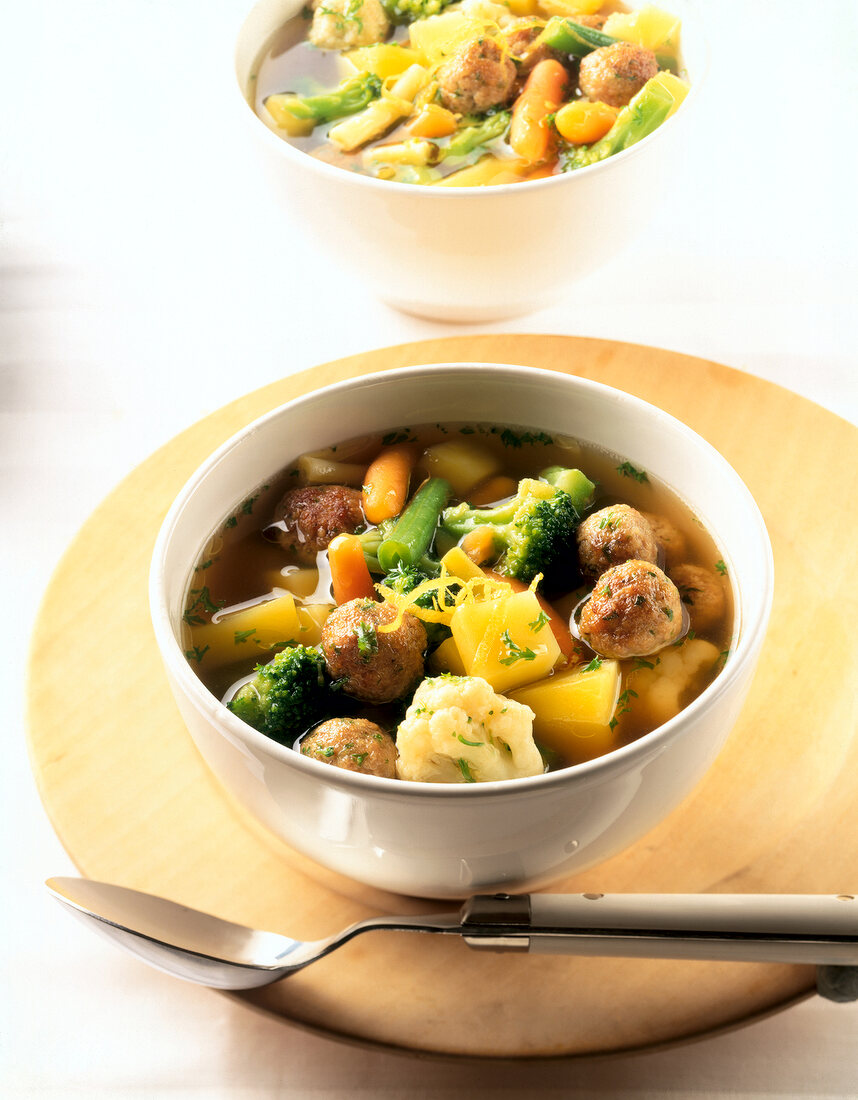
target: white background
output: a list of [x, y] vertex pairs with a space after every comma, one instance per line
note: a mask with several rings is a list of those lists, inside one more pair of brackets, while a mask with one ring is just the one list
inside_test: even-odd
[[[0, 1031], [0, 1091], [7, 1096], [427, 1096], [483, 1093], [656, 1097], [855, 1096], [858, 1086], [858, 1006], [839, 1007], [814, 999], [753, 1027], [675, 1051], [596, 1062], [496, 1067], [427, 1062], [339, 1045], [253, 1013], [214, 993], [171, 980], [124, 956], [71, 921], [42, 891], [45, 876], [74, 872], [42, 812], [27, 763], [21, 692], [29, 630], [50, 572], [78, 527], [109, 489], [155, 448], [214, 408], [287, 373], [372, 347], [467, 330], [397, 315], [368, 296], [354, 278], [329, 266], [302, 235], [299, 210], [291, 221], [274, 214], [236, 135], [230, 44], [243, 14], [244, 0], [0, 0], [0, 464], [3, 685], [2, 847], [3, 1015]], [[715, 359], [783, 384], [858, 423], [856, 372], [856, 147], [858, 7], [853, 0], [699, 1], [709, 29], [714, 65], [687, 136], [686, 160], [650, 224], [629, 250], [549, 310], [479, 330], [590, 335], [656, 345]]]

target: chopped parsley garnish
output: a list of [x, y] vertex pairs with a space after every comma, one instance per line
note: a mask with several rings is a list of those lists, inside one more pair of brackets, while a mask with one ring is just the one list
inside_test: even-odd
[[185, 651], [185, 656], [189, 661], [193, 660], [199, 663], [202, 661], [203, 657], [210, 647], [206, 645], [202, 647], [196, 646], [191, 649]]
[[458, 758], [457, 764], [466, 783], [474, 783], [475, 781], [472, 775], [467, 761], [462, 758]]
[[656, 663], [641, 657], [637, 657], [635, 660], [634, 670], [648, 669], [653, 670], [660, 659], [657, 658]]
[[635, 598], [635, 606], [642, 606], [646, 604], [646, 597], [642, 594], [638, 594]]
[[258, 493], [257, 495], [250, 497], [244, 501], [241, 507], [241, 512], [246, 515], [252, 515], [253, 507], [258, 498]]
[[183, 614], [184, 621], [189, 625], [202, 625], [205, 621], [204, 614], [213, 614], [221, 609], [223, 603], [217, 603], [212, 599], [207, 586], [190, 590], [189, 595], [195, 597]]
[[662, 607], [661, 610], [665, 614], [669, 621], [672, 621], [674, 617], [674, 613], [672, 609], [667, 607]]
[[585, 672], [590, 672], [599, 670], [603, 662], [603, 658], [596, 656], [581, 670]]
[[526, 444], [533, 444], [552, 445], [554, 441], [551, 436], [543, 432], [535, 432], [526, 431], [516, 432], [508, 428], [504, 428], [500, 433], [501, 442], [506, 446], [514, 448], [519, 448]]
[[384, 446], [390, 446], [401, 443], [409, 442], [413, 442], [414, 438], [409, 429], [403, 429], [396, 431], [390, 432], [383, 436], [382, 442]]
[[618, 473], [625, 477], [630, 478], [642, 484], [650, 481], [646, 472], [638, 469], [629, 462], [625, 461], [616, 467]]
[[631, 706], [630, 699], [638, 697], [637, 692], [631, 689], [626, 689], [620, 695], [618, 699], [617, 708], [614, 715], [609, 723], [609, 727], [613, 730], [618, 723], [619, 718], [630, 710]]
[[727, 568], [726, 564], [723, 560], [719, 559], [715, 564], [715, 568], [718, 573], [723, 576], [727, 576]]
[[249, 637], [256, 633], [256, 628], [251, 628], [244, 631], [234, 631], [234, 644], [238, 645], [246, 642]]
[[475, 434], [476, 430], [473, 427], [465, 426], [459, 429], [460, 434], [466, 435]]
[[535, 652], [529, 648], [523, 648], [511, 639], [509, 631], [505, 630], [501, 635], [501, 640], [506, 648], [508, 653], [506, 657], [498, 659], [500, 663], [506, 666], [510, 666], [520, 660], [533, 661], [536, 656]]
[[543, 611], [540, 612], [536, 619], [528, 624], [533, 633], [538, 633], [549, 621], [549, 616]]
[[367, 663], [378, 651], [378, 641], [376, 629], [374, 625], [362, 620], [359, 624], [355, 632], [357, 640], [358, 650], [363, 660]]
[[231, 529], [237, 526], [238, 521], [237, 516], [233, 515], [226, 520], [224, 525], [225, 529]]
[[369, 753], [362, 753], [360, 754], [352, 754], [351, 759], [356, 763], [358, 767], [362, 767]]
[[335, 748], [331, 746], [326, 746], [315, 749], [316, 755], [322, 756], [326, 758], [329, 758], [335, 754]]

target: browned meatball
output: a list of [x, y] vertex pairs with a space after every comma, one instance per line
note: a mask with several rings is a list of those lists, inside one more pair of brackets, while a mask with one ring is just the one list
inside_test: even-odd
[[315, 564], [316, 553], [327, 548], [330, 541], [338, 534], [355, 532], [365, 524], [360, 491], [343, 486], [332, 485], [328, 486], [311, 486], [289, 490], [275, 508], [274, 522], [267, 529], [267, 534], [276, 540], [298, 560], [306, 564]]
[[621, 659], [651, 654], [676, 640], [683, 631], [682, 605], [677, 587], [657, 566], [647, 561], [629, 560], [608, 570], [600, 576], [589, 600], [584, 604], [578, 624], [578, 630], [583, 641], [602, 657]]
[[687, 541], [685, 536], [672, 522], [662, 515], [644, 512], [642, 514], [649, 524], [659, 546], [663, 553], [665, 562], [668, 567], [681, 561], [687, 552]]
[[395, 766], [397, 751], [393, 738], [372, 721], [359, 718], [334, 718], [321, 723], [300, 741], [301, 753], [328, 764], [347, 770], [389, 778], [396, 778]]
[[610, 567], [631, 559], [643, 560], [654, 563], [658, 562], [658, 545], [651, 527], [642, 514], [627, 504], [615, 504], [594, 513], [581, 523], [577, 532], [577, 539], [581, 568], [588, 576], [598, 576]]
[[594, 29], [601, 30], [607, 19], [607, 15], [601, 14], [594, 14], [590, 15], [582, 14], [576, 14], [574, 18], [574, 22], [582, 26]]
[[397, 620], [398, 612], [392, 605], [358, 598], [336, 607], [327, 618], [322, 629], [321, 644], [331, 678], [342, 682], [342, 691], [353, 697], [370, 703], [386, 703], [405, 696], [423, 676], [424, 664], [423, 654], [427, 644], [425, 628], [417, 618], [405, 612], [397, 629], [385, 631], [378, 629]]
[[592, 100], [598, 100], [615, 107], [625, 106], [650, 78], [658, 73], [658, 65], [654, 52], [627, 42], [618, 42], [611, 45], [596, 49], [582, 59], [579, 68], [579, 86], [582, 93]]
[[510, 56], [491, 38], [481, 37], [464, 43], [439, 70], [437, 75], [442, 104], [450, 110], [462, 114], [483, 113], [493, 107], [505, 104], [510, 97], [517, 74], [516, 66]]
[[671, 577], [678, 589], [683, 603], [688, 611], [691, 625], [695, 632], [703, 632], [711, 628], [723, 617], [726, 607], [726, 595], [723, 582], [716, 573], [702, 566], [693, 564], [682, 564], [671, 569]]

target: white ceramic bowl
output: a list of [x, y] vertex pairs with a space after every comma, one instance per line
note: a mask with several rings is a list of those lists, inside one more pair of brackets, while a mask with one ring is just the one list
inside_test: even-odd
[[333, 167], [296, 149], [270, 129], [252, 112], [251, 76], [269, 38], [286, 20], [301, 10], [305, 0], [259, 0], [240, 30], [236, 51], [236, 74], [242, 95], [248, 100], [247, 125], [262, 171], [270, 177], [273, 198], [293, 214], [297, 208], [314, 241], [390, 305], [410, 313], [446, 321], [476, 321], [520, 314], [557, 299], [567, 285], [596, 269], [629, 243], [659, 202], [681, 154], [683, 130], [695, 103], [707, 64], [707, 51], [699, 20], [685, 0], [664, 0], [665, 8], [683, 17], [682, 51], [692, 89], [678, 113], [640, 143], [602, 163], [561, 176], [527, 183], [476, 188], [431, 188], [377, 180]]
[[[530, 888], [605, 859], [643, 836], [688, 794], [716, 756], [741, 707], [764, 636], [772, 597], [772, 552], [763, 520], [745, 485], [720, 454], [687, 427], [657, 408], [616, 390], [564, 374], [512, 366], [444, 364], [386, 372], [324, 388], [272, 411], [226, 442], [190, 479], [166, 517], [153, 556], [150, 599], [157, 639], [178, 705], [197, 747], [223, 785], [251, 813], [288, 844], [335, 871], [380, 888], [414, 895], [453, 897], [494, 890]], [[207, 691], [184, 658], [179, 635], [191, 571], [207, 541], [241, 500], [300, 454], [358, 435], [413, 423], [461, 420], [465, 409], [482, 421], [538, 428], [600, 445], [654, 474], [680, 494], [715, 537], [731, 578], [736, 612], [735, 635], [725, 669], [691, 705], [659, 729], [597, 760], [533, 778], [473, 785], [437, 785], [376, 778], [333, 768], [285, 748], [244, 724]]]

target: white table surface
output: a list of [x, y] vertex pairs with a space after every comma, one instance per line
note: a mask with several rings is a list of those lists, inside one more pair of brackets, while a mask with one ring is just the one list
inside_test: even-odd
[[[232, 115], [230, 44], [244, 0], [0, 0], [0, 462], [3, 689], [2, 845], [3, 1013], [0, 1029], [0, 1091], [5, 1096], [434, 1096], [484, 1093], [653, 1097], [854, 1097], [858, 1092], [858, 1008], [813, 999], [754, 1026], [672, 1051], [607, 1060], [503, 1066], [430, 1062], [337, 1044], [255, 1013], [213, 992], [174, 981], [121, 954], [67, 917], [42, 890], [45, 876], [74, 872], [42, 811], [28, 765], [21, 692], [29, 631], [48, 577], [76, 530], [109, 489], [159, 445], [209, 411], [284, 374], [372, 347], [471, 330], [394, 314], [314, 253], [299, 224], [274, 217], [262, 187], [219, 120]], [[652, 222], [626, 254], [577, 287], [552, 309], [478, 330], [581, 334], [661, 346], [720, 361], [782, 384], [858, 423], [856, 149], [858, 7], [853, 0], [703, 1], [714, 64], [689, 135], [685, 162]]]

